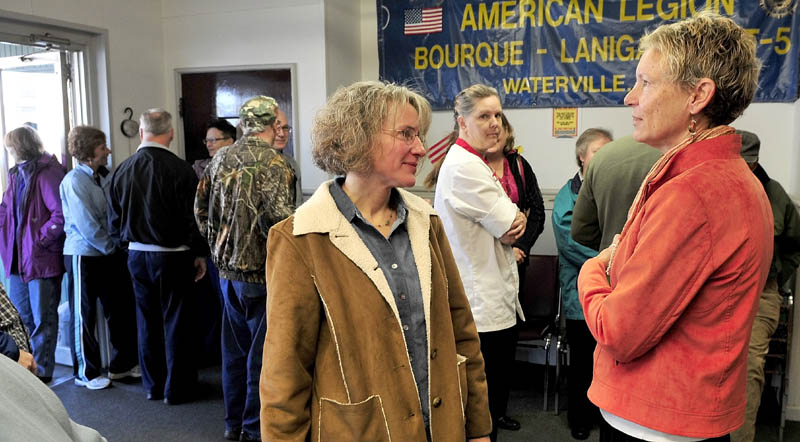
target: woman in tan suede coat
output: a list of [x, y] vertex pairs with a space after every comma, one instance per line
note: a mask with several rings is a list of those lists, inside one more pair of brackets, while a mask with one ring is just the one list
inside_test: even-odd
[[403, 442], [487, 440], [491, 429], [484, 368], [477, 331], [448, 242], [438, 217], [427, 202], [399, 188], [414, 186], [417, 165], [425, 152], [421, 139], [430, 124], [430, 107], [423, 97], [401, 86], [376, 82], [361, 82], [338, 90], [318, 114], [313, 126], [314, 160], [319, 167], [340, 177], [325, 183], [292, 216], [270, 230], [267, 248], [267, 331], [260, 385], [262, 440]]

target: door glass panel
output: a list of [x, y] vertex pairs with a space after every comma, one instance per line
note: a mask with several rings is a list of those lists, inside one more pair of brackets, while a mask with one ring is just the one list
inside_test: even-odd
[[[62, 86], [60, 54], [55, 52], [42, 52], [25, 56], [0, 59], [0, 87], [2, 87], [3, 123], [6, 132], [23, 125], [28, 124], [37, 129], [47, 152], [53, 154], [63, 163], [65, 158], [63, 146], [65, 117], [62, 102], [63, 91]], [[13, 158], [9, 158], [9, 167], [14, 165]]]

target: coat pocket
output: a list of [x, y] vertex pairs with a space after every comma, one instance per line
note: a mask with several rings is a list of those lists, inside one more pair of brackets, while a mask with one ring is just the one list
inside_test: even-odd
[[343, 404], [323, 397], [320, 401], [319, 424], [319, 440], [327, 442], [355, 442], [359, 441], [368, 442], [390, 442], [388, 425], [380, 396], [374, 395], [361, 402], [352, 404]]
[[460, 393], [462, 408], [461, 406], [462, 414], [462, 418], [465, 418], [465, 409], [467, 405], [468, 395], [467, 371], [466, 366], [467, 358], [461, 354], [457, 354], [457, 363], [459, 382], [459, 393]]

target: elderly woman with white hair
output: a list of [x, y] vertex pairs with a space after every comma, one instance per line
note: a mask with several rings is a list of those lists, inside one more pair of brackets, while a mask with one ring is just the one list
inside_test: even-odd
[[430, 123], [430, 106], [422, 96], [402, 86], [377, 82], [361, 82], [339, 89], [317, 115], [312, 128], [314, 162], [322, 169], [339, 177], [323, 184], [291, 217], [271, 228], [267, 248], [267, 331], [261, 380], [261, 434], [264, 441], [283, 440], [411, 441], [462, 442], [467, 439], [487, 441], [491, 428], [483, 361], [477, 330], [441, 221], [427, 202], [400, 188], [415, 185], [417, 167], [425, 152], [422, 140]]

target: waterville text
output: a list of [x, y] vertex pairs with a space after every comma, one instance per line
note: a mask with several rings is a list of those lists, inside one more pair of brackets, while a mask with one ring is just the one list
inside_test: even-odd
[[576, 92], [590, 93], [613, 92], [623, 92], [627, 91], [624, 74], [618, 74], [608, 77], [603, 75], [597, 76], [539, 76], [508, 78], [503, 79], [503, 87], [506, 94], [523, 94], [527, 93], [534, 94], [540, 93], [545, 94], [550, 94]]

